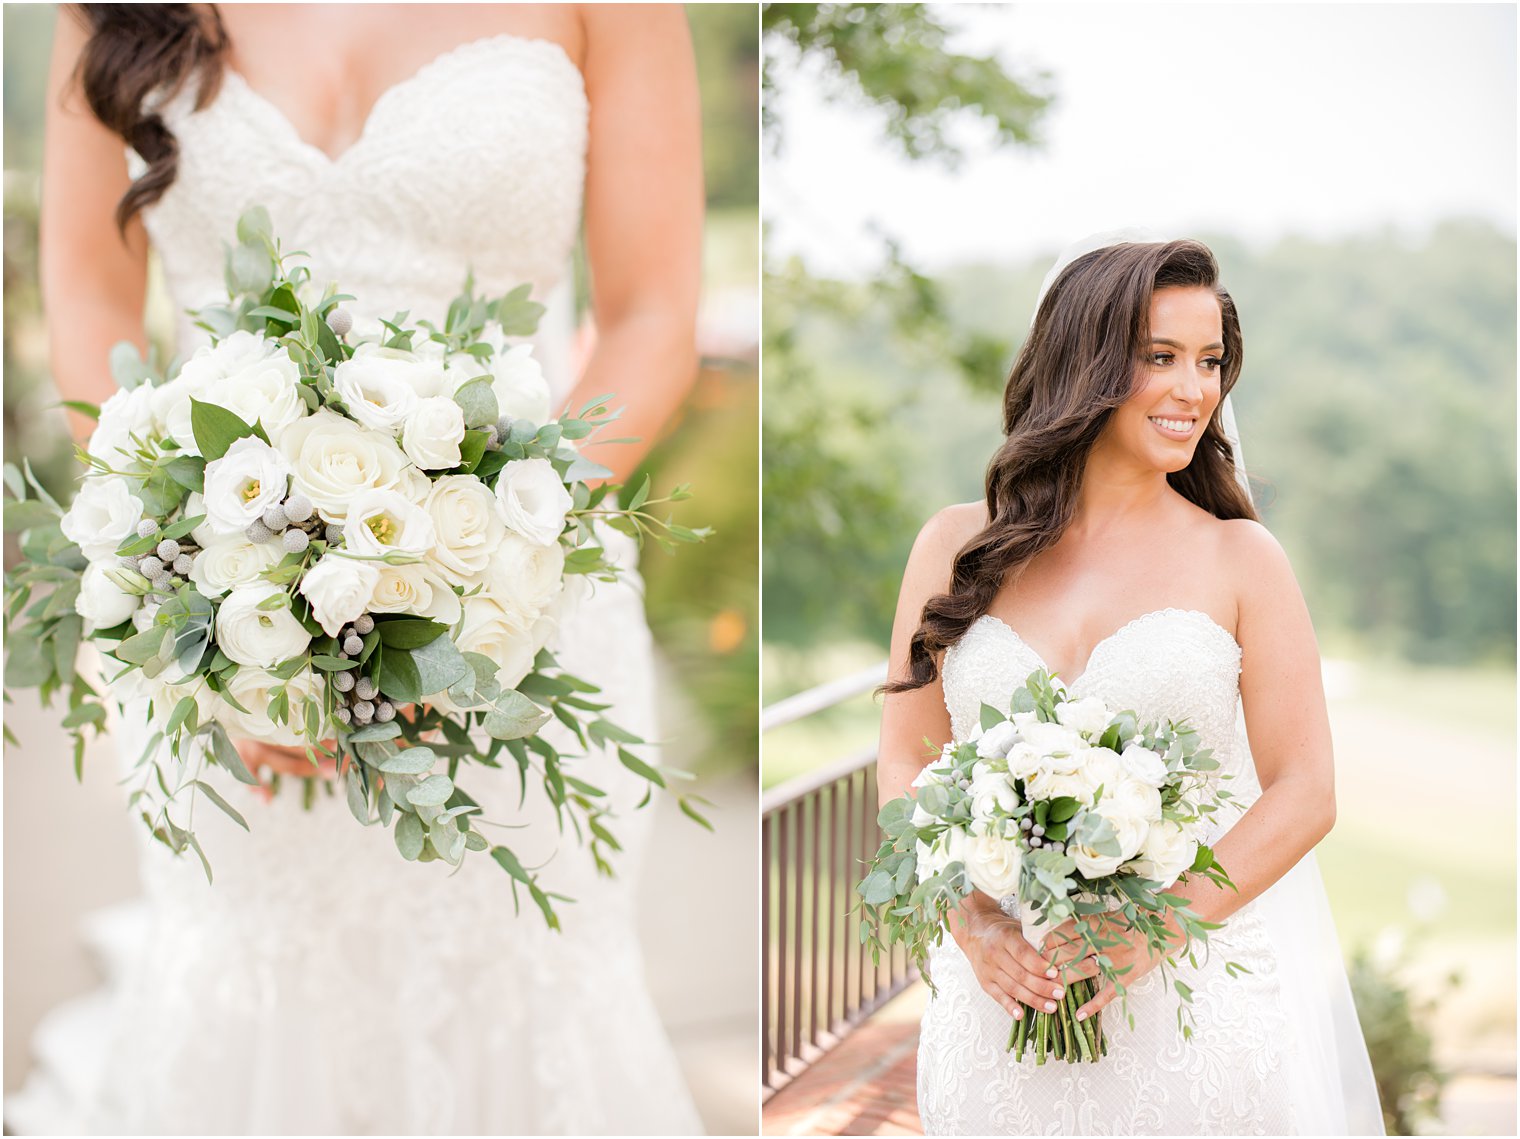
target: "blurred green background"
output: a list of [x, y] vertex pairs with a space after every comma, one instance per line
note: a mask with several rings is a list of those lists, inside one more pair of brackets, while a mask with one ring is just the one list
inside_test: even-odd
[[[1260, 513], [1290, 554], [1319, 631], [1335, 736], [1339, 822], [1318, 853], [1346, 952], [1365, 951], [1357, 986], [1377, 1062], [1406, 1098], [1393, 1126], [1513, 1133], [1515, 1047], [1516, 247], [1513, 228], [1455, 213], [1415, 231], [1370, 216], [1340, 235], [1264, 237], [1203, 223], [1193, 233], [1213, 247], [1242, 316], [1246, 361], [1234, 401]], [[947, 203], [967, 182], [1064, 176], [1040, 145], [1078, 147], [1051, 109], [1081, 100], [1061, 70], [1040, 71], [1042, 41], [1030, 38], [1026, 7], [770, 4], [763, 9], [766, 104], [763, 489], [764, 704], [866, 669], [884, 658], [902, 569], [918, 527], [943, 504], [981, 499], [985, 464], [999, 442], [1002, 381], [1027, 329], [1040, 282], [1063, 244], [1084, 234], [1044, 230], [1042, 253], [1011, 258], [943, 255], [930, 269], [921, 232], [953, 227], [921, 209], [938, 189]], [[866, 694], [764, 735], [762, 769], [768, 790], [875, 745], [880, 703]], [[1155, 168], [1115, 165], [1110, 208], [1119, 213], [1134, 181], [1152, 178], [1225, 203], [1239, 178], [1230, 156], [1281, 131], [1341, 130], [1335, 108], [1320, 108], [1323, 123], [1279, 121], [1257, 106], [1237, 107], [1242, 137], [1200, 150], [1197, 172], [1159, 145]], [[841, 134], [849, 123], [881, 158], [870, 170], [881, 194], [830, 195], [817, 169], [792, 155]], [[1166, 52], [1134, 62], [1136, 81], [1181, 50], [1167, 38], [1197, 10], [1175, 6], [1154, 31]], [[1463, 1074], [1465, 1100], [1444, 1124], [1432, 1114], [1440, 1069]], [[990, 236], [1009, 226], [1041, 234], [1038, 221], [1004, 208], [978, 221]], [[1081, 24], [1081, 12], [1040, 9], [1040, 22]], [[1148, 108], [1134, 107], [1112, 129], [1145, 122]], [[1442, 983], [1451, 969], [1466, 977], [1452, 993]], [[860, 265], [852, 274], [816, 266]]]

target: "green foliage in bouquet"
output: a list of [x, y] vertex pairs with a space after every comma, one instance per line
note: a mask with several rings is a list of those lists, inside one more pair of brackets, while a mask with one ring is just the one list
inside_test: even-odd
[[[1076, 935], [1116, 991], [1132, 1028], [1124, 977], [1132, 966], [1116, 966], [1107, 951], [1124, 944], [1118, 931], [1140, 932], [1165, 977], [1180, 957], [1197, 967], [1197, 946], [1207, 946], [1209, 932], [1222, 926], [1202, 920], [1171, 884], [1143, 877], [1126, 862], [1117, 872], [1090, 877], [1082, 873], [1069, 848], [1079, 846], [1097, 856], [1116, 857], [1123, 852], [1112, 823], [1103, 816], [1105, 787], [1097, 786], [1091, 806], [1071, 794], [1045, 798], [1032, 794], [1025, 782], [979, 752], [976, 740], [948, 744], [921, 778], [916, 797], [908, 794], [884, 804], [877, 819], [885, 837], [860, 886], [860, 941], [871, 946], [874, 960], [893, 945], [902, 945], [932, 990], [928, 961], [931, 949], [940, 943], [953, 912], [976, 887], [964, 861], [955, 858], [938, 867], [926, 857], [950, 831], [963, 833], [990, 822], [974, 810], [977, 779], [1000, 774], [1016, 794], [1015, 806], [994, 813], [993, 826], [1006, 827], [1010, 842], [1026, 835], [1015, 891], [1020, 916], [1052, 929], [1074, 918]], [[1161, 757], [1168, 775], [1160, 788], [1161, 819], [1194, 830], [1232, 798], [1228, 790], [1207, 788], [1207, 774], [1220, 766], [1185, 721], [1141, 724], [1133, 711], [1119, 711], [1090, 734], [1090, 746], [1121, 754], [1133, 744]], [[1027, 1008], [1014, 1023], [1008, 1046], [1021, 1060], [1027, 1046], [1034, 1047], [1038, 1064], [1049, 1055], [1072, 1061], [1095, 1061], [1107, 1050], [1098, 1016], [1079, 1023], [1074, 1015], [1097, 991], [1096, 978], [1071, 981], [1055, 1014]], [[981, 728], [1007, 730], [1017, 715], [1042, 724], [1055, 724], [1068, 693], [1047, 671], [1038, 669], [1015, 691], [1007, 710], [983, 704]], [[1176, 882], [1195, 875], [1227, 888], [1235, 887], [1207, 844], [1200, 841]], [[1191, 1038], [1191, 988], [1173, 975], [1172, 986], [1180, 998], [1177, 1023], [1185, 1038]], [[1246, 969], [1226, 963], [1230, 976]]]
[[[582, 749], [604, 746], [648, 786], [640, 808], [679, 771], [653, 765], [636, 754], [641, 739], [605, 717], [596, 686], [563, 670], [546, 648], [514, 687], [500, 683], [497, 660], [458, 648], [448, 623], [413, 614], [368, 612], [333, 635], [298, 588], [310, 569], [344, 538], [308, 509], [301, 520], [292, 513], [283, 555], [259, 575], [269, 592], [257, 610], [296, 621], [311, 638], [307, 649], [268, 668], [267, 719], [297, 737], [316, 774], [325, 759], [336, 765], [351, 812], [360, 823], [389, 828], [404, 859], [459, 864], [468, 852], [486, 852], [557, 928], [555, 901], [507, 844], [492, 842], [477, 826], [481, 807], [456, 781], [467, 764], [516, 769], [523, 797], [531, 781], [541, 785], [559, 820], [607, 875], [618, 847], [602, 789], [574, 774], [576, 754], [564, 754], [540, 729], [556, 720]], [[5, 468], [5, 529], [19, 532], [23, 560], [6, 577], [7, 687], [37, 687], [44, 702], [65, 695], [76, 775], [80, 773], [87, 729], [104, 730], [108, 700], [75, 667], [79, 648], [87, 638], [122, 667], [111, 683], [134, 671], [157, 683], [151, 737], [137, 765], [142, 781], [129, 800], [155, 837], [177, 854], [192, 850], [212, 873], [190, 824], [196, 799], [204, 797], [246, 829], [244, 817], [201, 776], [206, 764], [221, 766], [242, 783], [255, 783], [222, 722], [206, 713], [209, 697], [248, 715], [230, 687], [242, 667], [217, 645], [217, 606], [187, 579], [204, 513], [191, 513], [190, 496], [204, 494], [208, 466], [248, 438], [270, 442], [264, 426], [214, 404], [191, 399], [190, 421], [198, 456], [171, 439], [132, 433], [106, 458], [79, 451], [92, 475], [106, 476], [142, 502], [144, 521], [116, 547], [105, 574], [122, 592], [150, 602], [113, 627], [88, 630], [76, 607], [90, 559], [64, 532], [62, 507], [24, 466]], [[690, 497], [687, 486], [654, 500], [647, 477], [620, 506], [615, 484], [589, 485], [611, 474], [574, 447], [618, 418], [605, 396], [549, 423], [503, 417], [488, 373], [453, 392], [465, 426], [457, 466], [430, 475], [472, 475], [491, 489], [510, 462], [536, 459], [551, 466], [571, 500], [562, 534], [564, 576], [614, 581], [619, 571], [600, 544], [599, 526], [671, 547], [703, 540], [709, 531], [681, 526], [655, 510]], [[299, 370], [298, 392], [308, 411], [348, 412], [333, 373], [356, 352], [346, 339], [352, 322], [332, 284], [316, 300], [308, 268], [286, 263], [265, 210], [256, 207], [241, 218], [225, 261], [229, 303], [192, 313], [217, 343], [240, 331], [274, 340]], [[522, 286], [497, 299], [477, 296], [469, 278], [439, 327], [398, 314], [384, 324], [381, 348], [407, 350], [431, 340], [450, 358], [492, 359], [491, 336], [530, 336], [544, 310]], [[124, 392], [175, 378], [124, 344], [111, 354], [113, 373]], [[367, 558], [394, 567], [423, 561], [416, 554], [393, 551]], [[698, 796], [679, 796], [682, 811], [706, 827]], [[100, 420], [101, 408], [74, 402], [73, 407]], [[365, 560], [365, 553], [342, 549], [344, 559]]]

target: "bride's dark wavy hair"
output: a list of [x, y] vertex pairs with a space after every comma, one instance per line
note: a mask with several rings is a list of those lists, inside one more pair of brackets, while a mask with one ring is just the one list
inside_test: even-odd
[[122, 4], [72, 4], [65, 7], [90, 33], [74, 72], [91, 113], [145, 159], [148, 169], [124, 194], [116, 207], [116, 222], [121, 233], [136, 214], [161, 198], [177, 175], [178, 141], [159, 115], [143, 108], [143, 97], [162, 84], [170, 94], [178, 91], [191, 76], [198, 76], [197, 109], [205, 107], [218, 91], [228, 39], [217, 5], [130, 3]]
[[[910, 645], [908, 677], [884, 685], [887, 694], [915, 690], [937, 678], [939, 657], [987, 611], [1004, 583], [1015, 578], [1034, 557], [1054, 546], [1073, 520], [1089, 455], [1115, 409], [1128, 399], [1151, 338], [1148, 321], [1153, 290], [1174, 286], [1211, 288], [1220, 301], [1224, 339], [1220, 408], [1241, 372], [1243, 353], [1238, 313], [1229, 294], [1220, 286], [1218, 265], [1210, 249], [1195, 240], [1160, 243], [1126, 243], [1089, 252], [1068, 264], [1048, 290], [1009, 376], [1004, 394], [1003, 427], [1007, 437], [990, 462], [984, 483], [989, 523], [959, 550], [953, 562], [949, 590], [928, 600]], [[1189, 466], [1167, 476], [1169, 484], [1188, 500], [1222, 519], [1257, 518], [1250, 499], [1235, 479], [1233, 451], [1216, 410], [1200, 438]]]

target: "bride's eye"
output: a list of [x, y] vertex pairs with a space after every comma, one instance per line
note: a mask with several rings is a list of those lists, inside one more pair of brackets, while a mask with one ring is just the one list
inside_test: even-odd
[[1222, 366], [1224, 362], [1220, 357], [1205, 357], [1202, 362], [1204, 366], [1210, 370], [1217, 370]]
[[1160, 352], [1162, 353], [1153, 353], [1151, 357], [1151, 362], [1156, 365], [1161, 366], [1169, 364], [1173, 361], [1174, 357], [1172, 353]]

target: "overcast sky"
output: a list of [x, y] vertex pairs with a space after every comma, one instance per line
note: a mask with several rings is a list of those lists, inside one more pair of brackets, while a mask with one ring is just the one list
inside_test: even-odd
[[784, 153], [767, 159], [762, 198], [775, 254], [801, 253], [815, 273], [852, 276], [870, 273], [878, 243], [864, 233], [870, 220], [899, 237], [909, 255], [927, 267], [1048, 252], [1093, 231], [1137, 224], [1169, 235], [1209, 231], [1265, 242], [1288, 233], [1328, 236], [1394, 224], [1415, 234], [1450, 214], [1478, 215], [1514, 233], [1516, 190], [1516, 18], [1513, 4], [1051, 4], [943, 5], [957, 51], [995, 55], [1018, 76], [1033, 67], [1049, 72], [1058, 103], [1043, 121], [1044, 149], [992, 152], [984, 129], [966, 128], [975, 156], [953, 172], [930, 160], [912, 164], [884, 139], [878, 114], [853, 104], [826, 105], [816, 76], [778, 68], [786, 130]]

